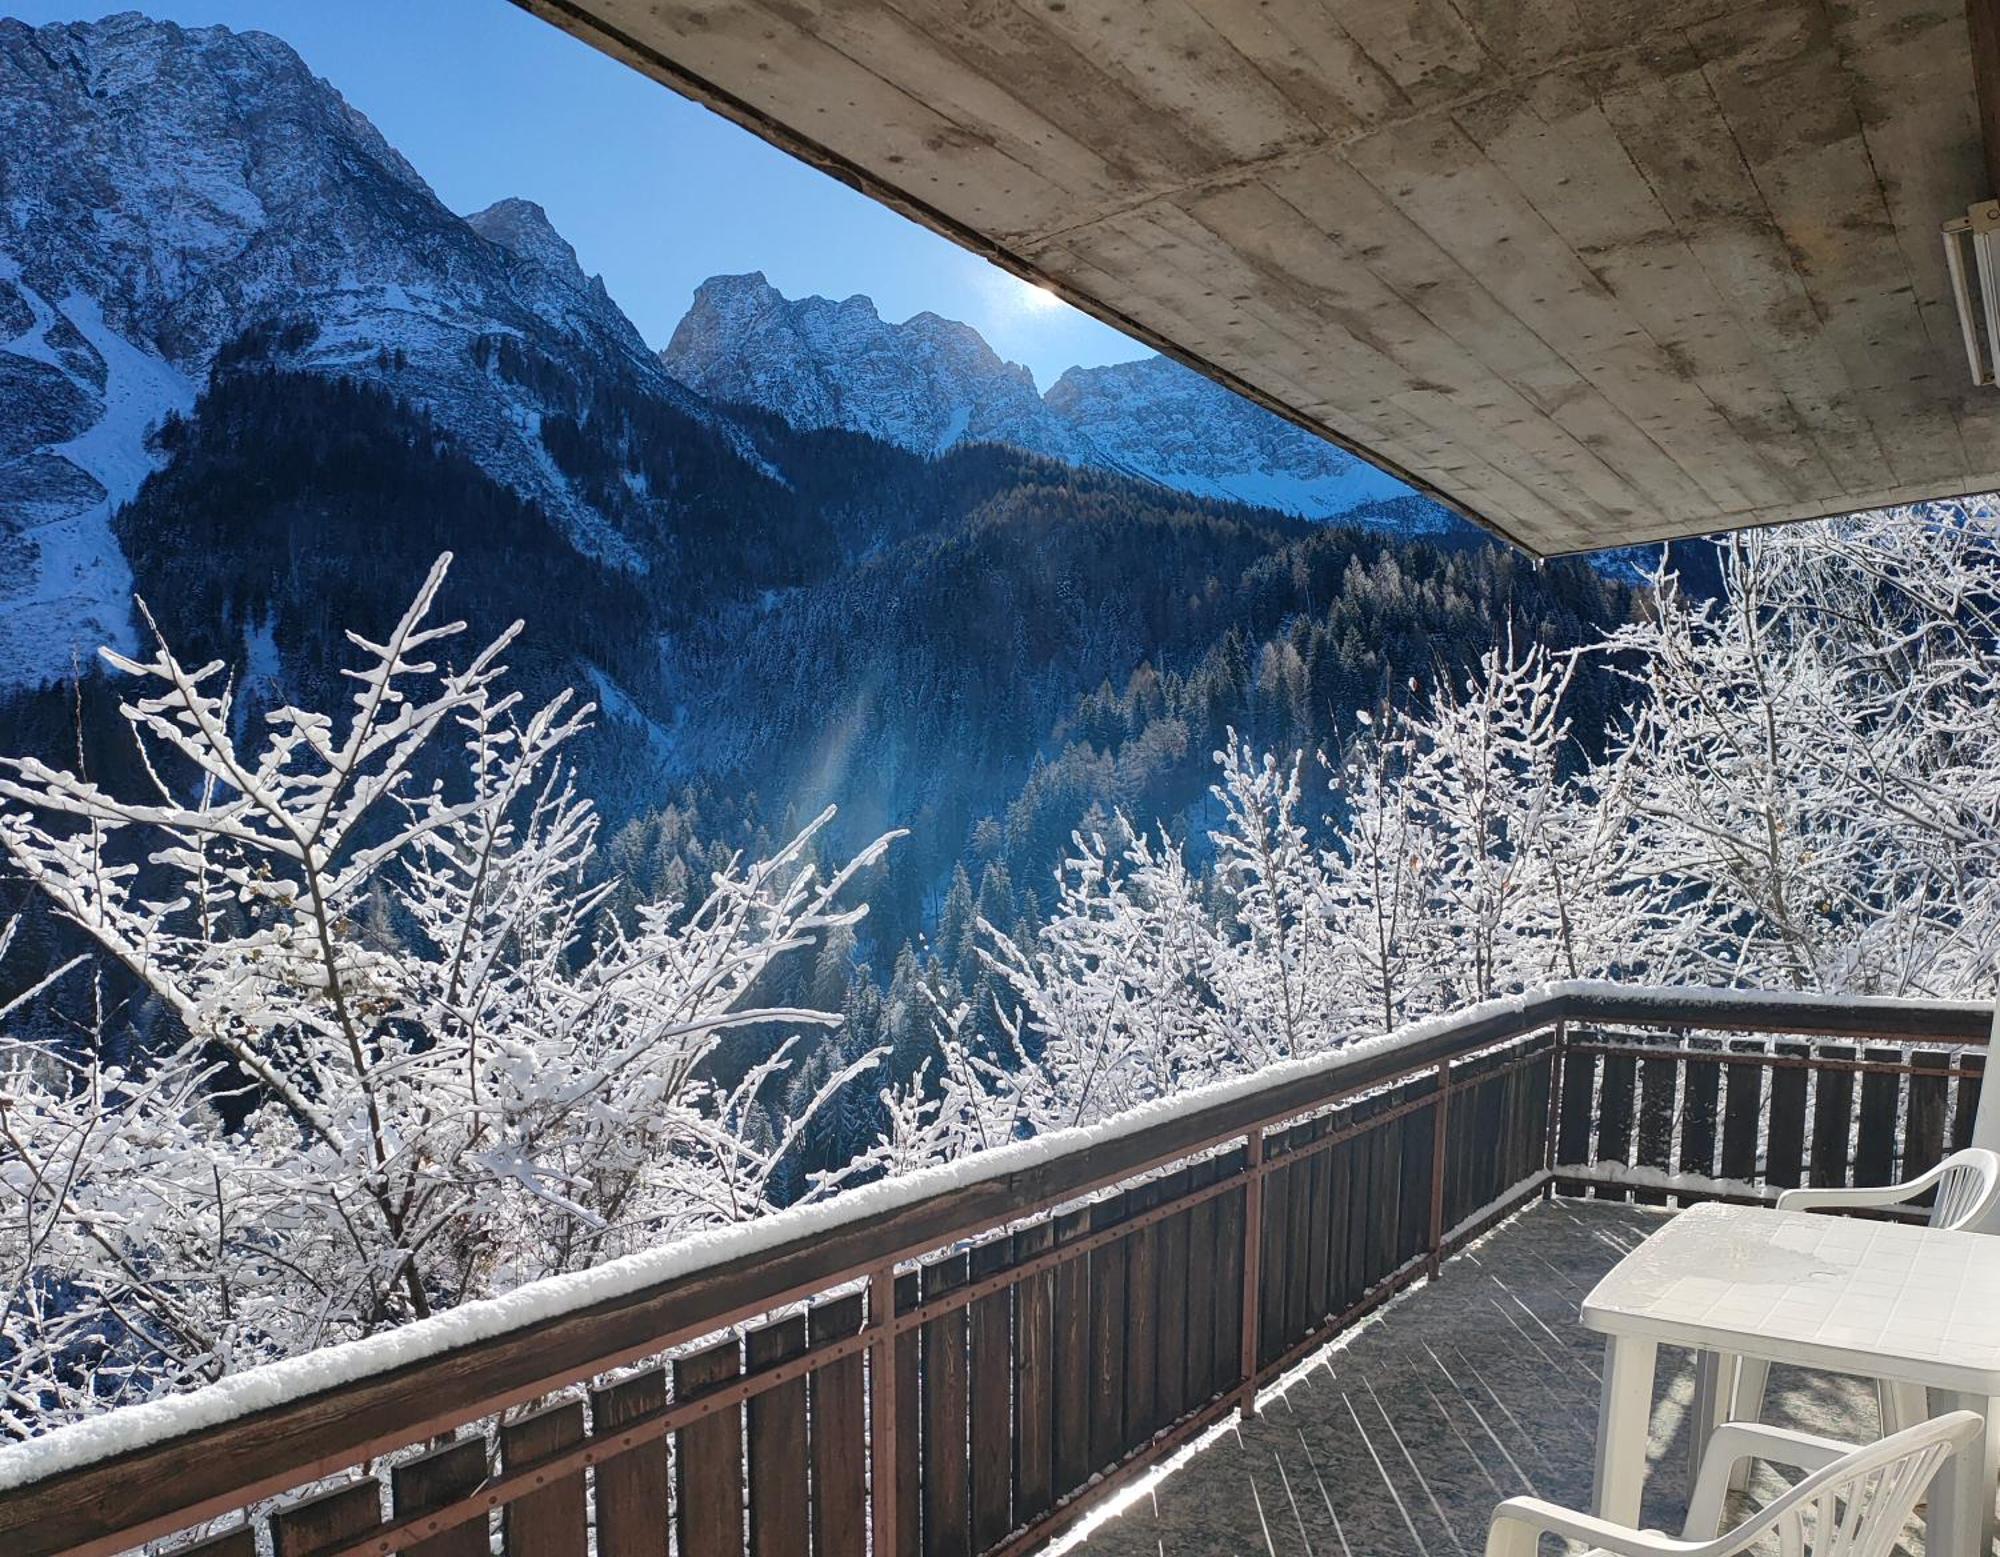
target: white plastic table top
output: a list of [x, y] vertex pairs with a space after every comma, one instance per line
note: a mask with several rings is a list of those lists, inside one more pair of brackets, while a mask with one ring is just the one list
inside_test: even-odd
[[1900, 1379], [1941, 1389], [2000, 1396], [2000, 1237], [1936, 1230], [1910, 1224], [1707, 1203], [1682, 1211], [1605, 1276], [1581, 1305], [1582, 1324], [1593, 1331], [1691, 1348], [1750, 1353], [1773, 1361]]

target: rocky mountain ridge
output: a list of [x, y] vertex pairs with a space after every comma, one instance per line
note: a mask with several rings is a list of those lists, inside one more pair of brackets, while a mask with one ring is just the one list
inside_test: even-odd
[[924, 312], [898, 324], [882, 320], [871, 298], [786, 298], [760, 273], [709, 278], [660, 357], [671, 373], [713, 400], [759, 406], [803, 428], [838, 427], [864, 432], [932, 457], [961, 443], [993, 440], [1078, 465], [1114, 470], [1196, 496], [1254, 504], [1306, 518], [1351, 520], [1414, 533], [1451, 526], [1447, 514], [1371, 466], [1162, 356], [1068, 371], [1043, 395], [1026, 368], [1003, 361], [973, 327]]
[[127, 13], [98, 22], [30, 26], [0, 18], [0, 484], [0, 684], [53, 679], [99, 642], [129, 643], [129, 578], [109, 521], [161, 458], [147, 440], [170, 415], [185, 412], [225, 346], [256, 326], [289, 325], [271, 337], [282, 366], [381, 382], [473, 451], [489, 472], [550, 515], [582, 552], [642, 572], [654, 561], [646, 536], [670, 520], [663, 502], [637, 494], [615, 514], [584, 498], [543, 446], [543, 419], [577, 409], [556, 381], [615, 382], [713, 427], [755, 463], [750, 438], [668, 374], [633, 326], [531, 202], [506, 200], [468, 219], [453, 213], [370, 123], [276, 37], [215, 27], [192, 30]]
[[[1368, 467], [1161, 358], [1069, 373], [1045, 395], [969, 326], [928, 313], [889, 324], [866, 298], [786, 300], [759, 275], [711, 279], [663, 352], [655, 353], [535, 202], [511, 197], [465, 217], [453, 212], [369, 121], [275, 36], [177, 25], [129, 13], [90, 23], [0, 24], [0, 691], [57, 682], [102, 644], [133, 648], [130, 565], [111, 521], [167, 458], [160, 430], [189, 411], [220, 366], [323, 375], [381, 387], [551, 524], [582, 558], [673, 590], [716, 527], [780, 508], [817, 483], [814, 448], [781, 438], [747, 406], [792, 428], [857, 432], [930, 459], [981, 443], [1157, 483], [1172, 491], [1413, 532], [1440, 516]], [[860, 549], [926, 521], [919, 509], [889, 520], [866, 487], [838, 506]]]

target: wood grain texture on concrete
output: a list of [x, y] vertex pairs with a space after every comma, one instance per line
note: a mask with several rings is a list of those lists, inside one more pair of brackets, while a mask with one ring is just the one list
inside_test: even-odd
[[516, 0], [881, 200], [1386, 468], [1538, 554], [1571, 551], [2000, 488], [2000, 392], [1969, 383], [1938, 228], [1991, 194], [1973, 58], [1993, 0], [977, 0]]

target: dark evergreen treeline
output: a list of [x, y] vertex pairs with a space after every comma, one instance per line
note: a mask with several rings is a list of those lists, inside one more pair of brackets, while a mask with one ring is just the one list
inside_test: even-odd
[[[1032, 934], [1074, 827], [1115, 810], [1200, 843], [1215, 750], [1232, 727], [1262, 746], [1337, 749], [1353, 735], [1355, 711], [1463, 671], [1506, 630], [1559, 647], [1588, 642], [1631, 609], [1630, 590], [1582, 563], [1537, 566], [1471, 535], [1438, 541], [1326, 528], [984, 445], [929, 460], [849, 432], [800, 432], [757, 412], [720, 419], [648, 394], [616, 374], [588, 380], [508, 336], [484, 337], [470, 348], [483, 370], [534, 388], [548, 457], [645, 560], [630, 568], [587, 555], [557, 521], [517, 496], [419, 410], [382, 388], [284, 368], [310, 326], [262, 325], [229, 348], [191, 415], [159, 431], [167, 462], [116, 521], [140, 591], [185, 658], [220, 658], [239, 671], [246, 721], [281, 698], [338, 712], [347, 700], [345, 632], [385, 629], [440, 550], [457, 554], [444, 606], [469, 622], [466, 648], [523, 618], [511, 679], [532, 703], [570, 685], [605, 706], [575, 757], [607, 820], [605, 860], [635, 894], [696, 895], [730, 850], [772, 848], [827, 802], [842, 807], [832, 853], [905, 826], [862, 927], [791, 967], [769, 998], [844, 1009], [848, 1026], [804, 1059], [795, 1084], [806, 1089], [854, 1055], [887, 1045], [896, 1076], [912, 1076], [930, 1052], [932, 997], [971, 1000], [980, 1032], [993, 1036], [992, 990], [973, 943], [979, 919]], [[10, 749], [82, 761], [114, 788], [133, 777], [108, 677], [90, 671], [81, 687], [19, 696], [2, 710]], [[861, 1087], [814, 1127], [799, 1172], [837, 1163], [875, 1126], [873, 1088]], [[1588, 743], [1616, 712], [1618, 686], [1596, 667], [1579, 678], [1571, 713]], [[39, 923], [0, 979], [16, 988], [63, 952], [68, 940]]]

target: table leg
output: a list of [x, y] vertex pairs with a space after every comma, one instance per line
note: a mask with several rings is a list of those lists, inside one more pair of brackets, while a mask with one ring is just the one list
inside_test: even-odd
[[1600, 1404], [1593, 1489], [1593, 1511], [1601, 1517], [1637, 1529], [1645, 1474], [1657, 1347], [1655, 1342], [1634, 1336], [1607, 1336]]
[[1709, 1439], [1727, 1417], [1734, 1390], [1736, 1358], [1732, 1355], [1709, 1350], [1697, 1352], [1694, 1394], [1688, 1424], [1688, 1487], [1691, 1495]]
[[2000, 1467], [2000, 1398], [1933, 1390], [1932, 1403], [1938, 1414], [1963, 1409], [1980, 1413], [1986, 1428], [1945, 1463], [1932, 1486], [1927, 1515], [1926, 1548], [1931, 1557], [1988, 1557], [1995, 1532], [1995, 1483]]

